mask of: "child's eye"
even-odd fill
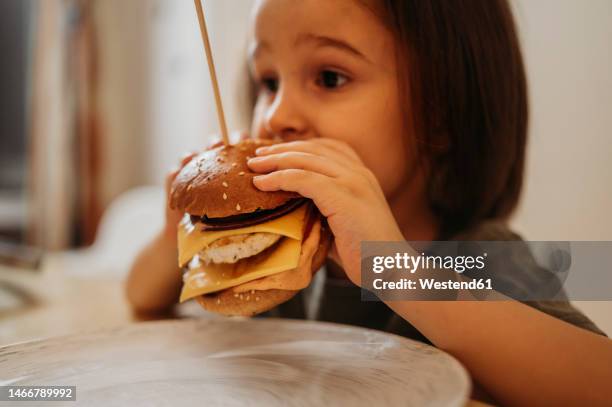
[[[328,89],[334,89],[338,88],[342,86],[348,82],[348,78],[344,75],[340,73],[330,70],[324,70],[319,73],[316,81],[317,85],[321,86]]]
[[[265,89],[267,91],[271,93],[274,93],[278,91],[278,83],[279,83],[278,79],[270,77],[266,78],[262,78],[260,82],[261,87]]]

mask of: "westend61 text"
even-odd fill
[[[373,282],[373,288],[377,290],[414,290],[418,289],[429,290],[481,290],[485,289],[489,290],[493,289],[491,279],[476,279],[468,281],[455,281],[451,280],[445,281],[439,281],[429,278],[428,279],[420,278],[417,281],[404,278],[397,281],[385,281],[382,279],[375,279]]]

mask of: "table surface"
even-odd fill
[[[203,318],[220,319],[221,317],[205,313],[195,302],[191,301],[180,305],[171,314],[161,315],[134,315],[125,298],[123,281],[116,278],[106,279],[98,277],[81,278],[73,274],[63,272],[60,267],[46,267],[41,271],[35,271],[12,269],[0,266],[0,334],[0,347],[28,341],[64,335],[123,328],[138,322],[154,319],[170,319]],[[478,401],[470,400],[468,406],[483,406]]]
[[[156,319],[170,319],[196,317],[217,317],[210,314],[205,314],[197,304],[190,302],[178,306],[172,313],[161,315],[137,315],[133,313],[125,297],[124,282],[118,278],[103,278],[99,275],[82,277],[75,273],[65,273],[61,268],[61,257],[57,256],[49,261],[42,271],[33,271],[21,269],[8,268],[0,265],[0,346],[30,340],[108,328],[112,328],[135,322]]]

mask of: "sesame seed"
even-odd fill
[[[219,299],[217,299],[216,303],[219,304],[221,303],[221,300]]]
[[[234,162],[233,164],[232,162],[232,167],[236,167],[237,165],[238,164]]]
[[[236,210],[239,211],[241,210],[240,204],[237,204],[236,206]]]
[[[187,187],[187,191],[191,190],[193,187],[192,183],[191,185],[190,183]]]
[[[241,294],[240,293],[239,297],[242,301],[243,298],[243,295]]]
[[[243,176],[245,173],[246,172],[243,171],[239,172],[239,176]]]
[[[224,181],[223,183],[222,181],[222,185],[227,188],[228,187],[228,183]]]
[[[258,301],[260,300],[260,297],[255,297],[255,300]]]
[[[227,194],[225,193],[223,193],[223,199],[226,200],[227,200]]]
[[[251,290],[251,294],[254,294],[254,290]]]
[[[249,301],[250,300],[250,296],[248,295],[247,294],[246,300]]]

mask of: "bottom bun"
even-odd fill
[[[197,296],[196,299],[201,306],[208,311],[228,316],[253,316],[271,309],[282,303],[287,302],[299,292],[295,290],[285,290],[273,289],[261,291],[259,290],[237,294],[231,289],[227,289],[217,293]]]
[[[297,294],[298,290],[282,290],[278,289],[262,290],[254,290],[240,293],[234,292],[233,287],[219,292],[199,296],[195,298],[201,306],[208,311],[228,316],[253,316],[269,310],[289,300]],[[326,258],[331,242],[331,235],[328,229],[327,225],[321,225],[321,231],[319,245],[312,259],[312,270],[313,274],[321,268]]]

